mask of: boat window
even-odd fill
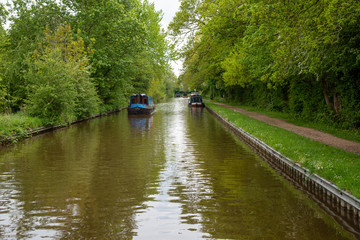
[[[135,102],[135,98],[131,98],[131,104],[135,104],[136,100]]]
[[[148,99],[146,97],[144,100],[144,104],[147,105],[148,105]]]
[[[193,102],[201,102],[199,97],[194,97],[193,100]]]

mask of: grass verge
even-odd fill
[[[311,128],[327,133],[331,134],[340,138],[346,139],[352,141],[360,142],[360,130],[342,129],[330,124],[320,122],[316,122],[308,121],[294,117],[294,116],[288,113],[272,111],[243,105],[240,105],[236,103],[228,103],[221,101],[219,102],[233,106],[239,107],[245,110],[260,113],[270,117],[285,120],[285,121],[299,126]]]
[[[3,140],[7,140],[13,142],[15,142],[20,139],[26,137],[28,132],[33,129],[39,128],[39,127],[43,126],[43,123],[41,119],[24,115],[25,114],[18,112],[20,113],[12,114],[4,114],[0,115],[0,141]]]
[[[347,152],[321,143],[304,137],[280,128],[272,126],[221,106],[206,102],[207,106],[213,109],[226,119],[265,143],[293,161],[299,163],[304,167],[324,178],[332,182],[340,188],[351,193],[358,198],[360,198],[360,155]]]
[[[5,143],[11,142],[13,143],[24,138],[28,137],[30,132],[37,129],[41,127],[50,127],[48,128],[56,127],[54,128],[65,126],[81,121],[90,119],[96,117],[116,112],[125,108],[125,107],[114,110],[104,111],[100,114],[98,114],[82,119],[78,119],[72,122],[53,122],[45,119],[34,117],[29,116],[21,112],[18,112],[14,114],[0,114],[0,144]]]

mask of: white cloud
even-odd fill
[[[149,2],[153,2],[155,5],[155,9],[159,11],[160,10],[162,10],[163,14],[162,26],[163,26],[166,30],[169,23],[170,23],[172,19],[175,15],[180,5],[180,1],[178,0],[149,0]]]
[[[155,9],[158,11],[162,10],[163,14],[163,18],[161,22],[163,28],[166,30],[169,24],[172,20],[178,10],[180,5],[180,1],[178,0],[149,0],[149,2],[153,2],[155,5]],[[172,60],[171,65],[176,76],[179,76],[180,74],[182,63],[181,61],[173,61]]]

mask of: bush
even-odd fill
[[[28,96],[26,110],[29,114],[46,119],[51,122],[68,122],[78,118],[86,117],[98,111],[98,100],[95,89],[89,78],[89,73],[85,70],[80,69],[78,65],[71,61],[63,62],[60,51],[53,51],[45,55],[40,59],[35,61],[27,73],[26,77],[28,84]]]
[[[46,39],[50,42],[44,49],[40,49],[34,53],[33,59],[29,60],[29,70],[24,74],[27,82],[28,97],[27,97],[25,109],[30,115],[39,117],[45,119],[51,123],[64,122],[69,122],[76,119],[90,116],[98,111],[98,97],[94,86],[90,78],[90,73],[87,67],[88,63],[84,49],[82,40],[74,41],[71,40],[70,28],[62,27],[56,33],[53,38],[46,32]],[[64,35],[68,35],[67,40],[70,42],[62,46]]]

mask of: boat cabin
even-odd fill
[[[130,97],[130,104],[128,107],[128,113],[131,114],[149,114],[153,112],[155,108],[155,106],[153,102],[153,98],[144,94],[135,94]]]
[[[204,107],[205,105],[202,100],[202,97],[199,93],[195,92],[193,93],[191,93],[189,100],[189,106],[194,107]]]

